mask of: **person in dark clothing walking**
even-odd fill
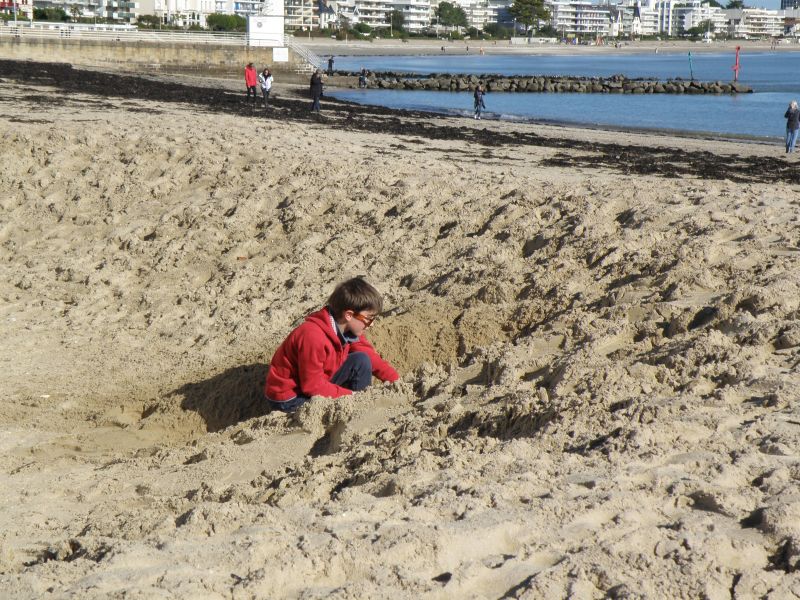
[[[334,59],[333,55],[331,55],[328,60],[328,66],[327,73],[330,77],[331,76],[333,75],[334,65]]]
[[[322,73],[320,69],[317,69],[311,77],[310,84],[310,94],[312,99],[311,110],[320,113],[320,99],[323,93],[323,88]]]
[[[794,100],[792,100],[784,116],[787,120],[786,133],[786,153],[790,153],[794,151],[800,128],[800,109],[798,109],[798,103]]]
[[[475,87],[474,96],[474,119],[481,119],[481,113],[485,108],[484,97],[485,93],[481,84]]]

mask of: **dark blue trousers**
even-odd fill
[[[344,363],[331,379],[331,383],[355,392],[366,389],[371,384],[372,374],[372,367],[370,358],[365,352],[351,352]],[[308,401],[309,397],[299,395],[289,401],[278,402],[267,399],[272,408],[286,412],[292,412]]]

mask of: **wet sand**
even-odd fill
[[[0,177],[0,243],[3,401],[0,405],[0,593],[5,597],[377,597],[628,597],[787,598],[798,585],[798,365],[800,358],[799,300],[798,158],[773,145],[470,120],[347,105],[324,99],[321,118],[307,113],[308,101],[277,87],[273,109],[265,113],[231,90],[5,61],[0,64],[0,117],[4,164]],[[368,336],[403,377],[343,401],[317,399],[294,417],[267,412],[259,392],[271,354],[295,323],[319,306],[337,280],[363,273],[385,294],[387,311]]]

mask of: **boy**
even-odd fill
[[[265,387],[265,396],[271,407],[291,413],[315,395],[336,398],[362,390],[370,385],[372,374],[384,381],[394,382],[399,378],[398,374],[375,350],[363,335],[382,310],[382,297],[376,289],[361,278],[353,278],[339,284],[329,298],[327,306],[307,316],[304,323],[291,332],[278,349],[272,359]]]

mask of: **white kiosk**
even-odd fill
[[[284,5],[283,0],[264,0],[260,14],[248,16],[247,30],[248,36],[248,45],[258,47],[273,47],[273,62],[289,62],[288,49],[285,45],[284,38]]]

